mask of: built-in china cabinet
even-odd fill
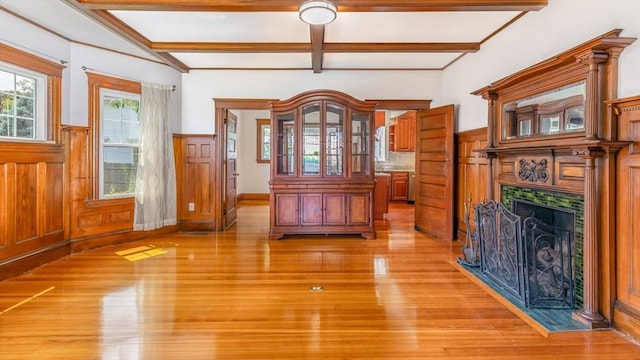
[[[272,146],[270,192],[270,239],[278,239],[288,234],[359,234],[365,238],[375,238],[373,210],[374,171],[374,116],[376,102],[359,100],[343,93],[331,90],[319,90],[302,93],[287,100],[272,102]]]

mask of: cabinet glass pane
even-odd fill
[[[320,103],[304,106],[302,111],[303,121],[302,125],[303,147],[302,175],[320,175],[320,140],[321,136],[320,131]]]
[[[277,116],[276,121],[275,148],[271,150],[275,152],[276,171],[278,175],[295,175],[295,125],[293,112],[287,114],[282,114]]]
[[[370,175],[370,160],[370,146],[369,142],[370,134],[370,119],[368,114],[354,114],[352,116],[351,124],[352,140],[351,138],[352,175]]]
[[[345,110],[343,106],[332,104],[326,104],[326,116],[325,163],[325,176],[343,176],[343,148],[344,140],[343,136],[344,132],[344,124]]]

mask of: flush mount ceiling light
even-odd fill
[[[313,25],[325,25],[335,20],[337,15],[337,8],[331,1],[325,0],[310,0],[302,3],[299,8],[299,17],[304,22]]]

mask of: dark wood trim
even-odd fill
[[[270,193],[244,193],[238,195],[238,201],[248,200],[252,200],[269,201],[270,197]]]
[[[78,238],[71,240],[71,252],[78,252],[123,243],[129,242],[146,238],[177,232],[179,229],[180,225],[178,224],[150,231],[136,231],[126,230],[113,233],[94,235],[82,238]]]
[[[262,148],[263,148],[262,126],[269,125],[271,121],[269,117],[265,119],[256,119],[256,150],[257,148],[256,157],[256,163],[270,163],[270,159],[263,159],[263,153]]]
[[[314,73],[319,73],[322,71],[323,59],[324,37],[325,29],[325,25],[310,25],[310,36],[312,52],[312,68]]]
[[[215,105],[215,109],[223,109],[246,110],[253,110],[270,109],[272,101],[278,101],[278,99],[260,99],[238,98],[237,99],[231,98],[213,98]],[[218,120],[216,118],[216,123]]]
[[[101,105],[100,100],[100,90],[102,88],[140,94],[141,92],[141,83],[139,82],[90,72],[86,72],[88,84],[89,96],[89,107],[88,112],[89,122],[88,155],[87,153],[88,160],[86,165],[89,170],[88,174],[90,177],[86,183],[88,188],[87,199],[99,199],[99,165],[100,129],[100,109]]]
[[[372,101],[377,102],[377,110],[423,110],[430,109],[430,105],[432,100],[424,99],[426,100],[414,100],[400,99],[396,100],[382,99],[367,99],[367,101]]]
[[[166,52],[187,52],[191,53],[198,52],[207,52],[214,53],[219,52],[230,53],[260,53],[264,52],[273,53],[291,53],[312,52],[312,45],[308,43],[295,43],[247,42],[154,42],[150,44],[150,48],[157,51]]]
[[[0,281],[9,279],[48,263],[64,257],[70,254],[70,244],[65,241],[43,248],[31,253],[24,254],[17,258],[7,260],[0,263]]]
[[[262,42],[258,43],[250,42],[152,42],[149,48],[161,52],[205,52],[214,53],[218,52],[231,53],[301,53],[321,51],[325,53],[360,53],[364,52],[387,53],[414,53],[447,52],[471,53],[479,51],[481,43],[352,43],[324,43],[317,38],[324,39],[324,26],[310,26],[311,32],[311,43],[276,43]],[[316,44],[319,44],[319,49],[316,49]]]
[[[480,43],[404,43],[325,43],[323,47],[324,53],[361,53],[365,52],[386,53],[419,53],[442,52],[453,52],[470,53],[477,52],[480,48]]]
[[[528,10],[533,11],[540,10],[547,5],[548,0],[494,0],[490,1],[476,0],[436,0],[424,1],[414,0],[406,1],[384,2],[373,0],[342,0],[337,2],[338,12],[397,12],[420,11],[522,11]],[[178,2],[170,0],[139,0],[135,1],[123,0],[75,0],[74,2],[93,10],[152,10],[175,11],[221,11],[226,12],[297,11],[301,1],[293,0],[284,1],[278,0],[248,1],[222,0],[207,0]]]

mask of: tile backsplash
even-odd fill
[[[383,161],[376,163],[376,170],[414,170],[415,166],[415,152],[388,152],[386,161]]]

